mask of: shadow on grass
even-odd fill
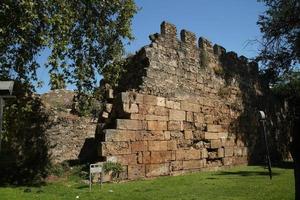
[[[242,171],[244,170],[238,171],[222,171],[217,173],[216,175],[236,175],[245,177],[256,176],[267,176],[268,178],[269,174],[269,173],[267,169],[266,168],[264,172],[262,167],[261,171]],[[281,174],[277,172],[273,172],[272,170],[272,176],[277,176]]]
[[[290,161],[285,161],[278,163],[272,165],[275,167],[285,169],[294,169],[294,162]]]

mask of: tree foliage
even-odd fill
[[[38,80],[37,74],[37,69],[40,67],[37,58],[45,48],[49,48],[51,53],[48,59],[47,65],[51,74],[63,74],[66,79],[66,82],[75,84],[79,92],[91,91],[95,85],[97,75],[101,75],[104,69],[123,53],[123,42],[132,39],[131,28],[131,20],[136,11],[136,7],[133,0],[77,0],[71,1],[49,0],[2,0],[0,4],[0,79],[14,79],[24,82],[30,83]]]
[[[259,16],[258,24],[263,35],[262,42],[262,47],[259,56],[257,57],[258,61],[262,61],[265,67],[265,70],[271,77],[274,81],[280,75],[291,70],[295,69],[295,67],[299,66],[300,60],[300,0],[258,0],[265,3],[267,9],[264,14]]]
[[[273,91],[288,101],[289,107],[289,117],[291,125],[291,130],[292,140],[290,149],[294,162],[295,192],[295,199],[300,199],[300,148],[299,144],[300,140],[300,133],[299,135],[300,127],[300,101],[299,97],[300,91],[299,72],[296,71],[300,64],[300,0],[259,0],[265,3],[267,9],[265,13],[259,17],[258,24],[262,33],[263,33],[262,48],[257,59],[263,63],[265,67],[265,77],[269,79],[269,81],[275,83],[275,87]]]

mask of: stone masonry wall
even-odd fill
[[[258,78],[257,63],[250,62],[243,56],[239,57],[233,52],[228,52],[221,46],[212,44],[204,38],[199,38],[197,47],[195,34],[185,30],[180,31],[180,41],[177,37],[177,31],[174,25],[164,22],[161,26],[161,33],[150,36],[152,43],[148,46],[142,48],[136,55],[131,58],[127,67],[127,73],[119,83],[119,87],[113,94],[110,90],[107,107],[99,121],[103,123],[98,130],[99,154],[105,160],[120,162],[125,168],[124,178],[133,179],[166,175],[175,175],[191,171],[207,169],[215,169],[219,167],[240,164],[247,164],[259,148],[255,142],[257,135],[257,122],[255,116],[255,111],[260,108],[260,99],[263,94],[261,84]]]
[[[65,161],[80,161],[91,160],[94,155],[95,158],[95,143],[94,139],[96,127],[96,122],[89,117],[80,117],[76,115],[70,113],[75,93],[74,92],[62,89],[63,90],[53,90],[49,92],[42,95],[41,99],[49,116],[47,123],[47,129],[45,133],[47,139],[48,145],[48,152],[50,161],[55,164],[57,163],[61,163]]]

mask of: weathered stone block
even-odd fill
[[[170,167],[171,167],[171,171],[176,171],[184,169],[183,168],[183,161],[172,161]]]
[[[186,114],[186,121],[189,122],[194,122],[193,112],[189,111],[187,111]]]
[[[218,132],[222,132],[223,130],[221,125],[208,124],[207,126],[207,130],[208,132],[212,132],[217,133]]]
[[[200,110],[200,105],[192,103],[185,101],[181,101],[181,110],[188,111],[196,112],[200,112],[201,108]]]
[[[105,141],[109,141],[107,142],[114,141],[135,141],[136,139],[137,132],[136,131],[126,130],[109,129],[105,129],[107,130],[104,130],[105,137]]]
[[[143,95],[135,92],[122,92],[120,96],[121,96],[121,101],[124,103],[133,103],[142,104],[143,102]]]
[[[123,103],[122,107],[122,111],[125,113],[137,113],[139,112],[138,105],[133,103]]]
[[[145,119],[149,121],[157,120],[158,121],[168,121],[168,116],[164,116],[154,115],[145,115]]]
[[[168,149],[167,145],[167,141],[148,141],[149,151],[167,151]]]
[[[156,106],[158,104],[158,100],[156,96],[146,95],[144,95],[144,104]]]
[[[147,151],[148,152],[142,152],[143,156],[143,163],[146,164],[150,163],[151,161],[151,152]]]
[[[165,107],[166,105],[166,99],[163,97],[157,97],[157,106]]]
[[[175,140],[169,140],[171,141],[167,141],[167,149],[170,150],[177,150],[177,141]]]
[[[228,166],[233,164],[233,158],[231,157],[226,157],[222,158],[222,161],[223,165]]]
[[[140,131],[139,134],[139,138],[138,136],[137,140],[147,140],[149,141],[156,140],[160,141],[158,140],[165,140],[165,135],[163,131]]]
[[[219,134],[215,132],[205,132],[204,134],[204,138],[208,140],[215,140],[219,139]]]
[[[137,164],[137,155],[135,154],[129,154],[125,155],[121,155],[107,156],[107,161],[113,162],[117,162],[121,164],[122,165],[133,165]]]
[[[166,107],[171,109],[175,109],[179,110],[180,108],[180,102],[178,102],[166,100]]]
[[[173,139],[182,140],[184,137],[183,132],[179,131],[171,131],[170,134],[171,139]]]
[[[131,152],[131,150],[129,142],[102,142],[101,145],[102,151],[102,155],[105,156],[113,155],[130,154]]]
[[[105,109],[109,114],[112,110],[113,104],[107,103],[105,106]]]
[[[145,115],[139,114],[133,114],[135,113],[129,115],[131,116],[129,118],[133,120],[145,120]]]
[[[131,180],[140,178],[145,177],[145,165],[141,164],[137,165],[128,165],[128,179],[130,179]]]
[[[147,121],[148,127],[147,125],[149,131],[150,130],[155,130],[153,131],[160,130],[168,130],[167,127],[167,122],[165,121]]]
[[[189,160],[187,161],[183,161],[183,169],[189,169],[187,170],[192,169],[199,169],[204,167],[204,165],[205,161],[203,160]]]
[[[176,153],[176,160],[191,160],[200,159],[201,155],[200,156],[200,151],[195,149],[192,149],[188,150],[177,150]]]
[[[183,122],[181,121],[169,121],[168,124],[168,130],[172,131],[176,130],[174,131],[182,131],[184,129],[183,126]]]
[[[208,152],[206,148],[201,148],[200,151],[200,156],[202,159],[207,158],[208,158]]]
[[[171,151],[152,151],[151,154],[150,162],[153,164],[161,163],[165,163],[171,161]]]
[[[146,167],[146,176],[149,177],[160,176],[165,175],[169,175],[170,172],[169,167],[169,163],[165,163],[163,164],[147,164]]]
[[[193,119],[194,117],[194,122],[199,123],[204,123],[204,114],[202,113],[194,113]]]
[[[170,109],[169,112],[169,120],[179,121],[183,121],[186,120],[186,113],[185,111],[177,110]]]
[[[145,128],[142,122],[142,121],[137,120],[123,119],[119,119],[115,120],[117,121],[117,129],[135,130],[143,130]]]
[[[234,156],[243,156],[243,148],[241,147],[234,147]]]
[[[224,148],[225,150],[225,157],[233,156],[234,152],[234,151],[233,147],[226,147]]]
[[[188,140],[193,139],[193,131],[189,130],[184,130],[184,138]]]
[[[135,141],[137,142],[132,142],[131,145],[132,153],[138,152],[141,151],[147,151],[148,149],[148,145],[147,141]]]
[[[214,149],[219,148],[223,146],[223,144],[221,140],[222,139],[212,139],[214,140],[210,140],[210,148]]]
[[[222,158],[226,155],[225,154],[224,148],[218,148],[218,150],[217,154],[218,158]]]

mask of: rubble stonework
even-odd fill
[[[105,124],[98,129],[99,155],[106,160],[120,162],[125,168],[125,178],[134,179],[166,175],[175,175],[190,171],[194,171],[248,163],[255,145],[253,138],[257,137],[255,114],[255,109],[259,109],[258,100],[262,93],[261,85],[258,76],[257,64],[250,62],[243,56],[239,57],[233,52],[228,52],[222,47],[218,45],[213,45],[206,39],[200,38],[197,43],[195,34],[185,30],[180,31],[180,39],[177,38],[177,31],[175,26],[164,21],[161,26],[161,34],[150,35],[151,44],[143,48],[130,59],[126,74],[119,84],[119,88],[114,92],[114,98],[111,90],[108,100],[108,111],[104,112],[101,120]]]
[[[65,161],[79,161],[90,160],[95,150],[95,143],[94,139],[96,127],[96,122],[91,119],[91,117],[80,117],[76,115],[70,113],[75,93],[67,90],[62,89],[60,90],[53,90],[48,93],[43,94],[41,97],[43,103],[49,116],[47,123],[47,128],[45,134],[47,138],[48,148],[48,153],[51,163],[61,163]]]

